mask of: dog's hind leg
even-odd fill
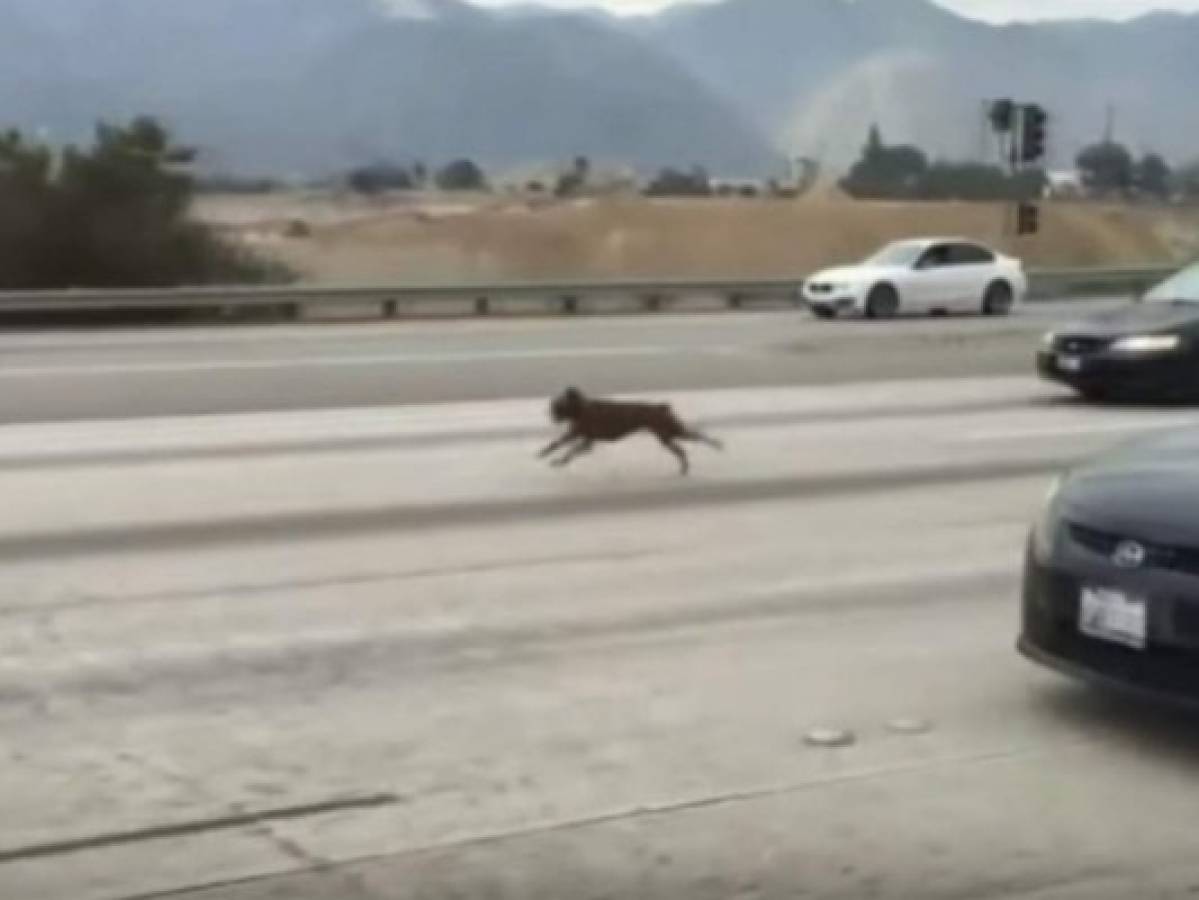
[[[684,440],[702,444],[707,446],[714,450],[720,451],[724,451],[725,445],[720,441],[693,428],[686,428],[682,436]]]
[[[677,458],[680,464],[680,474],[684,476],[689,475],[689,459],[684,449],[676,443],[672,438],[659,435],[658,438],[663,447],[669,452]]]

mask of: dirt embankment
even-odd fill
[[[918,235],[962,235],[1003,247],[1032,265],[1111,266],[1183,261],[1199,255],[1199,210],[1047,203],[1042,212],[1043,233],[1034,238],[1014,239],[1003,237],[1004,209],[997,205],[965,204],[859,203],[836,198],[810,197],[798,202],[717,199],[653,201],[631,198],[560,202],[477,197],[447,199],[431,197],[368,201],[328,196],[277,195],[268,197],[206,198],[199,203],[199,215],[288,263],[312,281],[350,283],[393,281],[426,282],[465,280],[632,277],[760,277],[801,275],[826,265],[862,258],[887,240]],[[289,222],[303,220],[311,231],[305,237],[285,237]]]

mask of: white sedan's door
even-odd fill
[[[955,280],[958,276],[949,254],[950,246],[942,244],[930,247],[916,264],[906,280],[906,284],[902,289],[904,311],[925,313],[939,309],[949,309],[954,302],[958,290]]]
[[[949,271],[953,273],[949,279],[950,284],[949,309],[961,312],[977,312],[981,310],[984,293],[994,277],[996,264],[994,254],[990,251],[977,245],[961,243],[948,246]]]

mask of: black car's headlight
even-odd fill
[[[1179,335],[1167,334],[1147,334],[1126,337],[1118,339],[1112,343],[1110,348],[1112,352],[1135,354],[1145,354],[1166,353],[1178,350],[1181,346],[1182,340]]]
[[[1044,563],[1052,559],[1060,534],[1062,525],[1059,507],[1059,498],[1063,479],[1058,477],[1050,487],[1040,512],[1033,526],[1031,540],[1034,557],[1038,562]]]

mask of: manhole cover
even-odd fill
[[[841,748],[848,747],[854,744],[856,739],[852,731],[845,729],[826,727],[818,727],[810,730],[805,734],[804,741],[808,746],[820,748]]]

